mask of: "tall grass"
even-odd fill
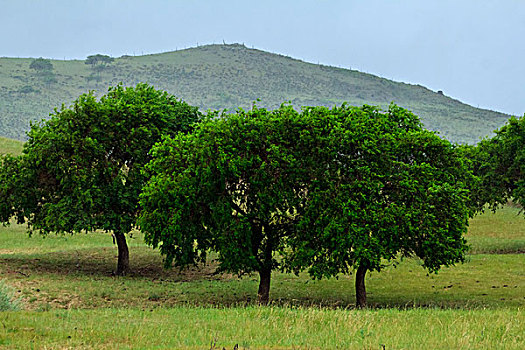
[[[170,309],[122,309],[68,310],[41,312],[0,313],[0,321],[4,326],[0,328],[0,347],[7,349],[35,348],[116,349],[151,349],[233,349],[237,345],[239,349],[523,349],[525,344],[524,313],[520,310],[460,310],[414,309],[351,310],[339,309],[276,307],[216,308],[179,307]]]

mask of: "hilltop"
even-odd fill
[[[209,45],[166,53],[141,56],[123,56],[106,65],[89,65],[81,60],[51,60],[53,67],[53,79],[45,79],[30,67],[33,58],[0,58],[0,136],[23,140],[30,122],[47,118],[50,112],[64,103],[69,104],[81,94],[94,89],[97,95],[103,94],[109,86],[121,82],[127,86],[146,81],[159,89],[165,90],[202,109],[223,109],[250,108],[254,100],[261,99],[257,104],[261,107],[273,108],[288,100],[295,106],[312,105],[332,106],[346,101],[353,105],[371,104],[386,107],[392,102],[409,109],[420,116],[427,128],[438,131],[448,139],[457,142],[475,143],[503,124],[510,117],[505,114],[473,107],[422,86],[402,83],[353,70],[310,63],[284,56],[246,47],[239,44],[227,45]]]

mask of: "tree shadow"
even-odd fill
[[[98,277],[114,276],[117,263],[117,249],[110,247],[79,249],[26,255],[20,254],[15,254],[11,257],[5,255],[0,259],[0,263],[8,273],[16,273],[28,277],[34,274],[40,275],[49,274],[66,276],[68,275]],[[162,257],[150,248],[146,247],[130,247],[130,272],[124,277],[129,278],[161,279],[175,282],[190,281],[201,279],[219,278],[215,272],[217,264],[211,263],[188,267],[183,269],[177,268],[165,268]]]
[[[234,275],[216,273],[217,264],[212,262],[204,265],[194,266],[183,269],[175,268],[165,269],[163,260],[158,252],[148,247],[130,247],[130,272],[124,277],[114,276],[117,260],[117,249],[113,247],[75,249],[45,253],[4,255],[0,259],[0,274],[19,280],[31,280],[34,276],[38,279],[60,280],[75,279],[83,280],[88,279],[100,280],[107,285],[107,289],[123,288],[120,284],[127,280],[138,282],[134,285],[145,292],[143,299],[126,301],[124,295],[119,305],[128,305],[144,307],[170,307],[180,305],[215,307],[243,307],[257,305],[257,291],[258,275],[249,275],[239,279]],[[350,281],[346,292],[329,292],[330,285],[311,286],[306,284],[306,277],[280,276],[276,273],[274,282],[270,295],[270,306],[340,309],[355,309],[355,294]],[[395,298],[378,295],[369,297],[368,309],[469,309],[484,308],[486,303],[480,300],[447,300],[433,299],[431,295],[418,296],[418,301],[414,301],[410,296]],[[99,296],[98,302],[104,306],[104,296]],[[197,282],[178,287],[180,282]],[[106,306],[115,306],[109,301]]]

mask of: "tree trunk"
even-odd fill
[[[264,269],[260,271],[259,272],[260,278],[260,282],[258,292],[258,303],[261,305],[267,305],[269,301],[270,282],[271,278],[271,270],[269,269]]]
[[[129,270],[129,252],[126,240],[125,234],[120,232],[114,232],[115,237],[118,249],[118,259],[116,275],[121,276],[125,275]]]
[[[365,308],[366,306],[366,297],[365,276],[367,271],[367,267],[364,265],[360,265],[357,270],[355,283],[356,295],[356,306],[359,308]]]

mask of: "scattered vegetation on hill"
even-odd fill
[[[90,90],[95,90],[97,95],[102,95],[109,86],[121,82],[125,85],[134,85],[140,82],[148,82],[158,88],[174,94],[202,110],[211,109],[235,109],[239,107],[250,109],[253,101],[260,98],[259,106],[274,109],[287,99],[296,107],[322,105],[332,107],[345,101],[353,105],[371,104],[386,107],[393,102],[412,111],[421,117],[426,127],[432,130],[438,130],[451,141],[474,143],[502,125],[508,117],[504,114],[475,108],[418,85],[403,84],[353,70],[313,64],[235,44],[231,45],[210,45],[167,53],[143,56],[124,56],[113,60],[105,55],[94,55],[89,64],[79,60],[68,61],[52,60],[54,83],[35,78],[35,71],[30,68],[33,59],[0,58],[0,135],[23,140],[30,122],[48,117],[52,110]]]

